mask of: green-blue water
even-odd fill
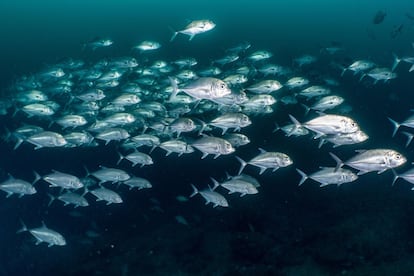
[[[337,65],[346,66],[358,59],[370,59],[381,67],[392,67],[394,52],[400,56],[414,56],[412,44],[414,35],[414,3],[410,1],[304,1],[246,1],[160,1],[97,1],[93,0],[57,1],[2,0],[0,4],[0,89],[4,98],[13,97],[15,81],[25,75],[31,75],[66,58],[80,59],[90,64],[113,57],[133,56],[143,63],[158,60],[172,61],[184,57],[195,57],[199,63],[195,70],[208,66],[215,59],[223,56],[226,49],[242,41],[251,42],[251,51],[265,49],[275,54],[269,62],[295,68],[295,72],[317,82],[326,76],[338,80],[339,86],[335,89],[353,109],[350,114],[371,137],[367,143],[333,149],[325,144],[321,150],[310,136],[293,138],[272,132],[275,122],[282,125],[289,123],[288,114],[294,114],[301,121],[306,120],[301,106],[276,105],[273,113],[252,118],[253,125],[241,131],[253,141],[233,155],[201,160],[199,151],[190,155],[165,157],[165,153],[157,148],[151,155],[156,164],[140,169],[123,161],[120,167],[152,181],[153,189],[129,192],[125,187],[118,188],[125,203],[106,206],[88,195],[91,207],[75,208],[56,203],[49,207],[47,195],[50,191],[45,182],[37,184],[38,194],[30,197],[6,196],[2,191],[0,209],[0,275],[412,275],[414,198],[410,183],[400,180],[392,187],[392,172],[364,174],[354,183],[322,188],[310,180],[298,188],[300,177],[293,168],[300,168],[307,172],[314,172],[321,166],[335,166],[328,152],[333,151],[343,159],[351,157],[356,149],[392,148],[403,153],[409,161],[397,173],[410,169],[414,146],[405,147],[405,137],[400,133],[392,138],[392,126],[386,117],[401,121],[410,115],[413,100],[414,72],[407,72],[411,65],[402,62],[395,71],[399,77],[386,83],[373,84],[370,80],[361,81],[349,71],[342,77]],[[31,181],[35,170],[43,175],[54,169],[84,177],[85,169],[96,170],[99,165],[115,166],[118,159],[116,142],[94,148],[52,149],[33,150],[33,146],[25,144],[13,151],[13,144],[2,139],[0,146],[1,181],[7,179],[7,173]],[[211,184],[210,176],[224,181],[226,171],[234,175],[240,166],[234,155],[248,159],[257,155],[259,147],[287,153],[295,161],[292,167],[259,175],[257,168],[247,167],[246,172],[259,179],[262,187],[257,195],[241,197],[224,193],[230,202],[230,208],[206,206],[200,196],[181,202],[175,198],[179,195],[190,196],[192,183],[201,188]],[[29,227],[39,227],[42,221],[66,236],[67,246],[49,248],[44,244],[36,246],[28,233],[15,234],[21,226],[19,220],[24,220]],[[178,30],[194,19],[211,19],[218,25],[211,31],[198,35],[190,43],[185,35],[180,35],[171,43],[171,28]],[[97,37],[109,37],[115,42],[111,48],[85,52],[83,44]],[[155,40],[163,45],[159,50],[141,55],[130,49],[142,40]],[[20,114],[13,118],[13,106],[8,115],[0,117],[1,124],[12,131],[28,118]],[[292,63],[293,58],[309,53],[319,58],[315,64],[297,70]],[[337,55],[325,55],[320,49],[337,44],[345,50]],[[387,14],[381,24],[373,24],[373,17],[380,9]],[[177,222],[176,215],[186,218],[188,225]],[[234,67],[230,65],[222,68],[229,71]],[[33,121],[46,127],[49,123]],[[393,33],[401,25],[401,32]]]

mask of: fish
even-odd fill
[[[347,70],[353,71],[354,73],[354,75],[368,70],[373,68],[375,65],[375,63],[369,60],[358,60],[354,62],[347,67],[342,70],[341,76],[343,76]]]
[[[344,99],[339,96],[333,95],[331,96],[326,96],[321,98],[316,102],[309,107],[303,104],[301,104],[305,107],[306,111],[306,115],[311,109],[321,112],[323,112],[327,110],[332,109],[338,106],[344,102]]]
[[[51,187],[60,187],[66,189],[78,189],[83,187],[84,186],[80,179],[76,176],[66,173],[60,172],[56,170],[52,170],[52,173],[42,176],[41,176],[36,172],[35,171],[36,179],[42,179],[51,185],[49,186]]]
[[[50,107],[42,103],[34,103],[23,106],[21,109],[24,112],[30,117],[37,116],[43,117],[44,116],[50,116],[55,114],[55,111]]]
[[[250,54],[246,57],[248,61],[256,62],[265,60],[271,58],[273,55],[274,54],[269,51],[265,50],[259,50]]]
[[[196,194],[200,194],[206,201],[206,206],[210,203],[214,204],[213,205],[213,208],[216,208],[218,206],[225,207],[229,207],[228,200],[227,202],[226,198],[217,192],[214,191],[214,187],[213,189],[209,187],[209,189],[201,190],[201,191],[196,188],[192,183],[191,185],[193,189],[193,193],[189,196],[193,198]]]
[[[143,41],[137,45],[132,48],[135,49],[136,49],[142,52],[157,50],[157,49],[161,48],[161,44],[159,42],[146,40],[144,41]]]
[[[120,195],[114,191],[101,186],[102,187],[98,188],[88,191],[92,194],[97,198],[96,201],[106,201],[106,205],[109,205],[114,203],[119,204],[119,203],[123,203],[123,201]]]
[[[222,136],[226,133],[228,129],[233,128],[234,128],[234,131],[238,131],[242,128],[249,126],[252,122],[248,116],[242,113],[227,113],[225,114],[220,116],[216,118],[209,122],[209,125],[222,129]]]
[[[58,147],[62,147],[68,144],[67,143],[67,142],[61,134],[55,132],[49,131],[43,131],[36,133],[24,139],[19,138],[18,141],[15,146],[16,150],[24,140],[25,141],[34,145],[35,145],[35,150],[43,148]]]
[[[266,169],[272,169],[273,172],[282,167],[286,167],[294,163],[289,156],[284,153],[278,152],[268,152],[261,148],[259,148],[260,154],[253,158],[247,162],[240,158],[241,157],[236,156],[236,158],[241,164],[239,171],[237,172],[239,176],[247,165],[252,165],[260,168],[259,175],[263,174]]]
[[[72,192],[68,191],[56,197],[50,194],[47,195],[51,198],[48,204],[48,207],[57,199],[63,202],[65,207],[66,206],[70,204],[74,205],[74,208],[81,207],[86,207],[90,205],[84,196],[87,192],[87,191],[82,195]]]
[[[258,192],[257,188],[251,183],[242,179],[234,179],[234,178],[221,183],[220,183],[216,180],[214,178],[210,177],[215,187],[220,186],[228,190],[229,194],[236,193],[240,193],[240,197],[242,197],[246,195],[247,194],[257,194]]]
[[[291,78],[283,85],[290,89],[294,89],[299,88],[305,86],[309,83],[309,80],[307,78],[301,77],[295,77]]]
[[[29,232],[36,238],[36,245],[37,245],[43,242],[48,244],[48,247],[51,247],[55,245],[60,246],[64,246],[66,245],[66,241],[64,237],[59,233],[47,227],[45,223],[42,220],[42,226],[38,228],[36,228],[28,229],[25,224],[21,220],[22,228],[16,232],[20,233],[28,231]]]
[[[10,173],[8,179],[0,183],[0,189],[8,194],[6,196],[7,198],[14,194],[18,194],[20,198],[21,197],[25,195],[32,195],[37,193],[37,191],[34,186],[34,184],[40,179],[36,176],[32,183],[30,183],[24,180],[14,178]]]
[[[203,153],[201,159],[203,159],[209,155],[209,154],[213,154],[214,155],[214,159],[218,158],[221,155],[227,155],[232,153],[235,152],[235,148],[231,145],[231,143],[226,140],[222,138],[210,136],[204,136],[193,142],[191,145],[192,146],[197,149]]]
[[[134,152],[129,154],[125,156],[118,152],[119,158],[117,165],[124,159],[125,159],[131,162],[133,167],[134,167],[138,164],[142,165],[140,166],[141,168],[145,166],[146,165],[150,165],[154,164],[153,159],[147,154],[140,152],[136,151]]]
[[[122,182],[122,184],[128,185],[130,190],[131,190],[135,188],[139,189],[137,190],[152,188],[152,185],[149,180],[140,177],[132,176],[131,178]]]
[[[307,122],[301,124],[291,115],[289,115],[290,118],[295,125],[295,128],[304,127],[316,133],[315,139],[325,135],[330,135],[347,134],[356,132],[360,129],[358,124],[351,118],[342,115],[338,115],[324,114],[326,115],[321,115]],[[292,132],[295,130],[293,128]]]
[[[95,50],[99,48],[105,48],[113,45],[114,41],[112,39],[106,38],[97,38],[93,40],[84,44],[84,48],[89,48],[93,50]]]
[[[322,86],[317,85],[313,85],[299,92],[298,95],[308,98],[308,99],[311,98],[323,96],[330,94],[330,89]]]
[[[74,115],[66,115],[56,120],[55,122],[62,127],[62,129],[70,128],[74,128],[86,125],[88,123],[86,119],[82,116],[80,115],[76,115],[72,114]]]
[[[109,182],[114,183],[122,182],[127,180],[131,178],[131,177],[128,173],[123,170],[115,168],[108,168],[100,165],[100,169],[94,172],[90,173],[88,171],[88,176],[91,175],[95,177],[95,178],[99,180],[99,183]]]
[[[189,37],[189,41],[191,41],[196,35],[207,32],[215,28],[217,26],[216,25],[213,21],[205,19],[201,19],[203,20],[196,20],[192,21],[185,27],[181,30],[177,31],[173,31],[173,34],[170,40],[171,43],[176,37],[179,33],[181,34],[188,35]]]
[[[180,140],[174,139],[172,140],[166,141],[161,143],[159,146],[161,148],[167,151],[166,156],[170,156],[169,155],[174,152],[179,154],[177,155],[180,156],[185,153],[188,154],[194,152],[194,148],[192,146],[185,142]]]
[[[303,55],[299,57],[293,59],[293,63],[297,65],[298,67],[302,67],[302,66],[311,64],[317,61],[317,58],[315,56],[309,55]]]
[[[334,185],[341,185],[345,183],[349,183],[357,180],[358,176],[350,170],[346,169],[331,167],[323,167],[318,171],[308,175],[301,170],[296,168],[296,170],[302,177],[299,183],[299,187],[309,178],[319,183],[321,188],[322,187],[333,184]]]
[[[332,143],[334,148],[344,145],[351,145],[361,143],[369,139],[369,136],[364,132],[360,130],[357,131],[352,133],[344,134],[332,135],[328,135],[320,137],[320,141],[319,148],[326,142],[328,142]]]
[[[249,144],[251,142],[248,136],[245,135],[240,133],[229,133],[225,135],[222,137],[226,140],[235,148]]]
[[[374,79],[374,84],[375,84],[379,81],[384,80],[382,81],[386,82],[397,77],[397,74],[393,72],[392,71],[392,70],[388,68],[383,67],[381,68],[375,68],[371,70],[367,73],[362,75],[360,79],[361,80],[366,76],[368,76]]]
[[[340,159],[334,154],[330,152],[331,157],[335,160],[337,164],[336,169],[342,168],[343,164],[358,170],[357,175],[361,175],[369,172],[376,171],[379,175],[387,170],[395,168],[400,166],[406,163],[407,159],[400,153],[394,150],[390,149],[373,149],[369,150],[358,151],[357,155],[344,162]]]
[[[109,142],[114,140],[117,141],[124,140],[130,137],[130,135],[125,129],[121,128],[108,128],[98,133],[95,137],[95,139],[103,140],[105,141],[105,145],[109,144]]]
[[[268,94],[277,91],[283,87],[283,86],[279,81],[275,80],[263,80],[259,82],[249,86],[250,87],[244,88],[248,91],[252,93],[259,94]]]
[[[170,100],[174,98],[180,90],[188,95],[198,100],[206,99],[209,100],[223,97],[231,93],[231,91],[227,84],[223,81],[219,79],[210,77],[202,77],[198,79],[186,84],[182,87],[178,88],[176,81],[170,77],[171,84],[173,88],[173,91],[170,97]]]

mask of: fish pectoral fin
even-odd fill
[[[379,171],[378,170],[377,174],[381,174],[387,170],[389,169],[387,168],[384,169]]]
[[[260,175],[264,173],[264,171],[268,168],[264,167],[260,167],[260,172],[259,173]]]
[[[368,173],[368,171],[359,171],[357,174],[358,176],[361,175]]]

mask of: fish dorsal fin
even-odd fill
[[[323,116],[327,115],[327,114],[321,111],[316,111],[316,112],[319,116]]]
[[[8,177],[9,179],[7,180],[14,180],[15,178],[9,173],[8,172]]]
[[[262,153],[266,153],[267,151],[262,148],[258,148],[261,154]]]
[[[42,228],[48,229],[47,228],[47,227],[44,221],[42,219]]]
[[[100,165],[99,164],[99,168],[102,169],[108,169],[106,166]]]

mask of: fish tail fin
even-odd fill
[[[176,37],[178,33],[178,32],[171,27],[168,27],[172,33],[172,35],[170,39],[170,42],[172,42]]]
[[[302,103],[301,105],[305,108],[305,116],[308,114],[311,109],[311,108],[306,105]]]
[[[54,200],[55,202],[56,198],[56,197],[48,193],[49,194],[47,194],[50,199],[49,202],[47,206],[50,207]]]
[[[193,189],[193,193],[189,196],[192,197],[199,193],[198,189],[192,184],[191,185]]]
[[[392,187],[393,186],[394,186],[395,183],[400,176],[398,175],[394,169],[392,169],[393,175]]]
[[[392,135],[392,137],[394,137],[398,130],[400,126],[400,124],[389,117],[388,116],[388,120],[393,124],[394,128]]]
[[[32,185],[35,185],[38,181],[42,179],[42,177],[35,171],[33,171],[35,178],[32,183]]]
[[[318,148],[321,148],[326,141],[326,140],[321,137],[320,136],[320,141],[318,145]]]
[[[154,144],[151,148],[149,152],[149,154],[151,154],[157,146],[157,145]]]
[[[124,156],[118,151],[117,152],[117,153],[119,157],[118,162],[117,160],[117,165],[119,165],[119,163],[126,157]]]
[[[13,150],[15,150],[22,144],[24,140],[22,138],[18,137],[17,140],[17,141],[14,147],[13,146]]]
[[[86,172],[86,176],[84,177],[89,177],[91,175],[87,167],[85,166],[83,166]]]
[[[305,173],[301,170],[297,168],[296,169],[296,170],[301,176],[302,177],[298,185],[301,186],[308,178],[307,174]]]
[[[405,145],[405,147],[408,147],[412,140],[414,136],[414,134],[407,132],[403,131],[405,132],[402,132],[403,134],[407,136],[407,141]]]
[[[343,161],[341,159],[331,152],[329,152],[329,153],[334,160],[335,160],[337,164],[336,165],[335,172],[344,165]]]
[[[281,129],[279,125],[278,126],[277,122],[274,123],[275,127],[272,132],[273,133],[274,133]]]
[[[171,77],[168,77],[170,81],[170,83],[173,89],[173,91],[169,99],[170,100],[171,100],[177,95],[178,91],[178,87],[177,83],[175,79]]]
[[[213,188],[210,189],[213,191],[218,187],[220,186],[219,182],[212,177],[209,178],[212,180],[212,181],[214,185]]]
[[[287,135],[288,137],[292,135],[298,128],[302,127],[302,125],[295,117],[290,114],[289,113],[289,117],[294,124],[295,125]]]
[[[394,53],[392,53],[393,55],[394,60],[393,65],[391,70],[394,71],[400,62],[402,60]]]
[[[247,164],[247,162],[246,162],[242,159],[240,157],[236,156],[236,158],[241,164],[240,168],[237,175],[240,175],[243,170]]]
[[[20,222],[22,226],[18,231],[15,232],[17,233],[21,233],[27,231],[28,231],[28,229],[25,224],[21,219]]]

